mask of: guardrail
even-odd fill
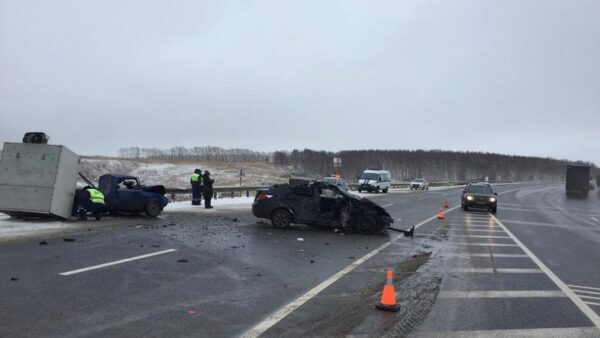
[[[225,193],[226,194],[233,198],[237,195],[241,198],[244,194],[246,197],[250,197],[250,193],[258,191],[258,190],[268,188],[264,186],[243,186],[241,187],[213,187],[213,198],[216,199],[223,197]],[[176,200],[175,196],[183,194],[192,194],[192,188],[167,188],[165,193],[171,195],[171,202]]]
[[[250,198],[251,192],[255,192],[259,190],[269,188],[266,186],[243,186],[239,187],[213,187],[213,198],[216,199],[227,196],[232,198],[237,196],[241,197],[245,196]],[[176,201],[176,195],[181,195],[192,194],[192,188],[167,188],[165,192],[171,196],[171,201]],[[457,181],[459,182],[430,182],[430,187],[443,186],[451,186],[466,185],[468,182]],[[393,189],[409,188],[410,182],[397,182],[389,185]],[[356,191],[359,185],[355,183],[349,184],[348,185],[349,190]]]

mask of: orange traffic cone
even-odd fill
[[[393,274],[391,270],[387,270],[386,283],[383,290],[381,298],[380,303],[376,305],[377,309],[385,311],[396,312],[400,310],[400,305],[396,301],[395,291],[392,279],[393,279]]]
[[[446,209],[450,208],[449,207],[448,202],[449,201],[445,200],[444,201],[443,207]]]
[[[443,210],[444,209],[440,209],[438,213],[438,219],[444,219],[445,217]]]

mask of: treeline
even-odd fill
[[[356,181],[357,177],[367,168],[380,168],[390,171],[393,181],[407,181],[417,177],[424,177],[432,182],[439,181],[459,181],[480,180],[487,176],[490,180],[507,182],[514,181],[547,180],[564,179],[566,165],[569,161],[546,158],[504,155],[500,154],[476,152],[461,152],[434,150],[428,151],[418,150],[414,151],[404,150],[358,150],[342,151],[337,153],[304,149],[306,150],[278,151],[272,155],[273,165],[285,167],[301,167],[316,176],[327,175],[339,173],[349,181]],[[342,161],[342,167],[338,169],[333,167],[333,157],[340,157]]]
[[[226,149],[218,147],[207,146],[190,148],[180,147],[176,147],[168,149],[130,147],[119,149],[119,157],[130,159],[151,159],[176,161],[181,160],[210,161],[223,162],[268,162],[270,158],[270,153],[253,151],[248,149]]]

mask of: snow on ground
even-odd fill
[[[189,188],[191,175],[196,168],[209,171],[215,182],[215,186],[239,186],[239,168],[244,167],[245,175],[242,179],[242,184],[248,186],[264,185],[262,183],[282,183],[288,181],[290,173],[284,170],[278,169],[267,163],[228,163],[185,161],[162,161],[140,160],[114,159],[84,158],[81,163],[82,171],[95,179],[106,173],[113,173],[126,174],[140,177],[141,182],[148,185],[161,184],[171,188]]]
[[[250,208],[254,200],[254,197],[236,197],[234,198],[229,198],[211,199],[211,205],[215,208],[213,209],[243,208],[247,207]],[[170,203],[164,208],[165,212],[176,211],[190,211],[192,210],[200,212],[210,212],[212,209],[205,209],[204,204],[204,200],[202,200],[202,206],[195,206],[191,205],[191,201],[179,201]]]

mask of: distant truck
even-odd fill
[[[582,165],[567,165],[566,172],[566,183],[565,187],[567,196],[580,196],[587,197],[590,187],[590,166]]]

